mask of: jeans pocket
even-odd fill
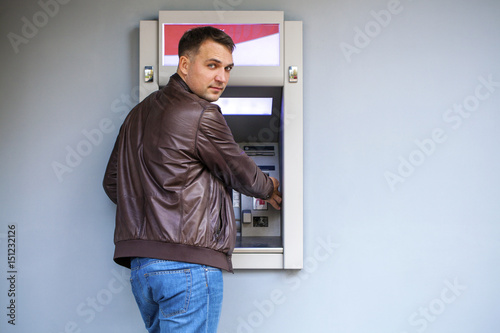
[[[161,315],[165,318],[171,317],[178,314],[185,313],[188,309],[192,291],[192,278],[191,271],[187,269],[183,270],[158,271],[145,274],[145,277],[148,282],[152,299],[159,305]]]

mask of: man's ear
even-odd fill
[[[186,56],[184,55],[179,58],[179,66],[178,66],[180,74],[182,74],[183,77],[187,76],[190,64],[190,59]]]

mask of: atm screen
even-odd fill
[[[272,115],[273,101],[273,97],[221,97],[217,101],[212,103],[219,105],[221,109],[223,115]]]
[[[210,25],[226,32],[233,40],[236,45],[233,55],[235,66],[280,66],[280,25],[276,23],[268,24],[192,24],[164,23],[162,41],[163,53],[162,66],[176,66],[178,63],[178,43],[184,32],[195,27]]]

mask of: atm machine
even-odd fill
[[[248,197],[233,190],[233,205],[238,231],[236,247],[233,253],[233,265],[235,269],[303,269],[303,123],[302,50],[302,21],[284,21],[284,13],[279,11],[160,11],[158,20],[140,21],[139,80],[140,100],[165,85],[176,70],[178,61],[177,50],[178,42],[184,31],[197,26],[209,25],[222,29],[232,37],[236,45],[233,58],[235,64],[226,91],[216,103],[219,104],[236,141],[264,172],[279,180],[283,199],[282,208],[279,212],[262,200]]]

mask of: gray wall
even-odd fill
[[[500,1],[403,0],[267,1],[231,0],[113,1],[60,0],[61,5],[51,0],[3,1],[0,7],[1,64],[0,121],[1,176],[0,261],[0,332],[143,332],[143,325],[129,288],[128,271],[112,263],[114,207],[100,188],[103,171],[121,121],[137,98],[138,20],[157,18],[158,10],[284,10],[286,19],[304,21],[304,79],[305,185],[304,269],[300,272],[260,271],[225,274],[225,295],[220,332],[339,332],[344,333],[499,332],[500,177],[499,171],[500,115]],[[7,251],[10,225],[15,225],[16,264],[8,268]],[[15,326],[8,324],[11,300],[15,301]],[[16,295],[10,298],[11,281]]]

